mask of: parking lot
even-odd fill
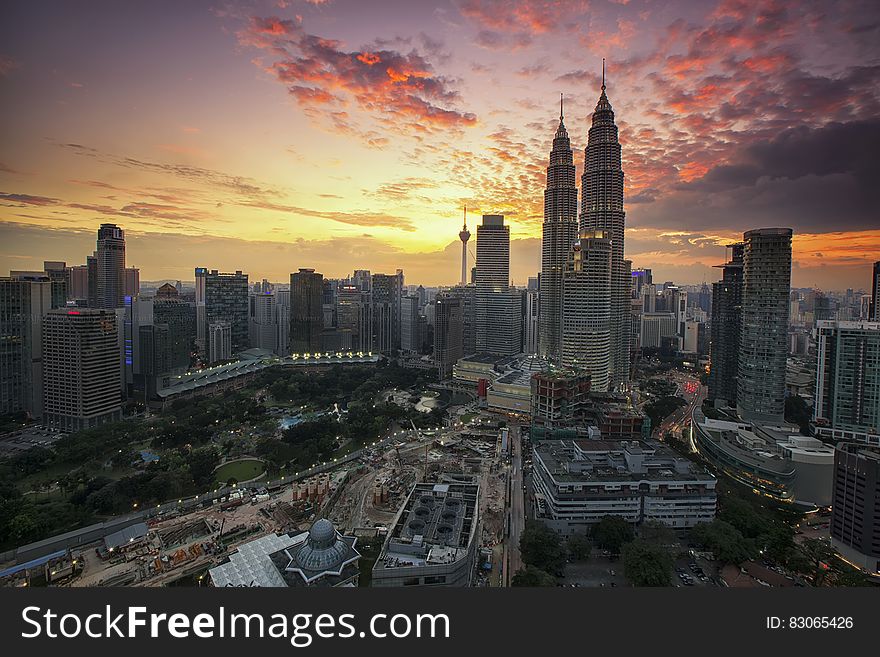
[[[674,586],[681,587],[686,587],[717,586],[719,581],[717,570],[713,564],[699,557],[687,555],[676,560],[674,567],[673,581]]]
[[[619,560],[613,561],[606,557],[596,556],[591,556],[588,561],[568,563],[565,569],[564,586],[595,587],[628,586],[622,572],[623,565]]]

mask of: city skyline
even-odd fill
[[[875,165],[866,147],[877,134],[878,75],[875,4],[858,2],[846,12],[831,12],[820,2],[797,11],[788,3],[553,3],[513,2],[509,13],[495,11],[493,2],[361,3],[286,0],[220,7],[197,1],[164,13],[161,5],[94,3],[85,11],[58,3],[40,15],[40,36],[13,33],[16,25],[37,20],[28,5],[6,6],[0,62],[4,130],[0,156],[0,218],[4,239],[0,268],[34,270],[46,259],[84,264],[99,223],[115,223],[126,232],[128,264],[140,268],[143,281],[190,280],[197,264],[281,282],[300,267],[311,267],[332,278],[359,268],[388,272],[403,268],[411,282],[452,285],[459,279],[461,208],[465,203],[474,214],[504,214],[511,226],[511,276],[521,286],[540,269],[543,175],[557,120],[559,92],[565,92],[567,125],[579,180],[590,116],[600,82],[602,56],[608,59],[608,86],[621,120],[627,206],[626,258],[637,268],[652,268],[657,279],[690,284],[713,282],[726,245],[751,228],[785,226],[794,229],[792,286],[829,289],[866,288],[872,262],[880,257],[880,230],[876,229]],[[138,34],[123,38],[125,26],[137,22]],[[870,29],[853,27],[854,11]]]

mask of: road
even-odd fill
[[[706,387],[701,385],[698,379],[686,377],[679,384],[679,394],[687,401],[687,405],[678,409],[668,416],[654,432],[655,438],[659,438],[669,433],[678,434],[690,425],[692,414],[695,408],[701,405],[707,394]]]
[[[522,566],[519,544],[521,535],[525,525],[521,439],[521,433],[518,425],[511,425],[510,430],[511,460],[508,482],[509,489],[508,510],[508,531],[504,545],[504,573],[503,582],[505,586],[509,586],[513,576]]]

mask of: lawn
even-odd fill
[[[221,465],[215,472],[215,477],[218,482],[225,484],[229,479],[233,478],[238,482],[246,481],[254,478],[262,474],[265,470],[265,465],[262,461],[254,459],[245,459]]]

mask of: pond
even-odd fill
[[[285,416],[280,418],[279,425],[281,430],[285,430],[297,425],[303,421],[301,414],[296,416]]]

